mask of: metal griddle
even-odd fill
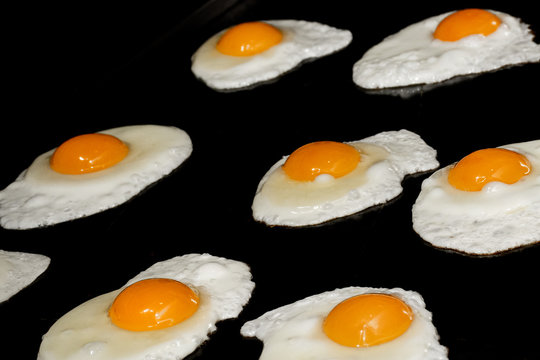
[[[476,149],[538,139],[539,64],[526,64],[407,93],[364,92],[352,82],[352,66],[367,49],[403,27],[433,15],[471,5],[464,2],[422,5],[331,1],[234,1],[230,0],[137,6],[103,5],[29,6],[12,13],[5,55],[8,60],[6,110],[3,119],[3,167],[0,186],[4,188],[39,155],[74,135],[125,125],[150,123],[177,126],[187,131],[193,140],[194,153],[180,168],[127,203],[97,215],[41,229],[19,231],[0,229],[0,249],[45,254],[53,259],[49,268],[38,280],[0,306],[4,327],[2,349],[14,349],[19,359],[35,359],[42,336],[60,316],[86,300],[119,287],[152,264],[181,254],[205,252],[246,262],[251,268],[256,286],[252,298],[238,318],[219,323],[217,331],[189,358],[198,360],[222,358],[257,359],[263,346],[257,339],[245,339],[238,333],[242,324],[274,308],[328,290],[345,286],[399,287],[422,294],[444,345],[449,348],[450,359],[538,359],[538,329],[529,325],[540,321],[536,294],[540,245],[495,256],[473,257],[437,249],[424,242],[412,229],[411,208],[428,173],[409,176],[403,181],[404,191],[397,199],[354,215],[318,226],[294,229],[266,226],[251,219],[251,202],[260,178],[276,160],[308,142],[318,140],[353,141],[387,130],[407,129],[417,133],[438,152],[438,159],[443,167]],[[190,70],[190,55],[210,36],[225,27],[242,21],[288,18],[316,21],[353,31],[353,41],[345,50],[303,65],[272,83],[237,92],[215,92],[193,77]],[[511,2],[474,5],[493,8],[520,17],[540,34],[540,16],[525,3]]]

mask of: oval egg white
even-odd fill
[[[488,36],[472,35],[456,41],[441,41],[433,37],[433,33],[441,20],[453,12],[437,15],[411,25],[396,33],[387,37],[367,51],[353,66],[353,80],[358,86],[368,89],[377,89],[436,83],[461,75],[475,74],[495,70],[505,66],[540,61],[540,45],[533,41],[534,35],[521,20],[505,13],[489,10],[501,19],[502,23],[496,31]]]
[[[424,300],[418,293],[397,288],[392,289],[361,287],[347,287],[326,292],[311,296],[291,304],[285,305],[270,311],[253,320],[246,322],[241,329],[241,334],[246,337],[255,337],[261,340],[264,346],[259,360],[282,360],[305,359],[320,360],[333,359],[338,360],[342,359],[401,360],[416,359],[439,360],[448,359],[446,347],[439,344],[439,338],[437,331],[432,322],[432,315],[425,307]],[[328,314],[337,304],[346,299],[358,294],[380,293],[395,296],[404,302],[413,310],[414,319],[406,332],[399,337],[386,343],[368,347],[357,348],[340,345],[329,339],[322,330],[323,321]]]
[[[221,31],[210,38],[192,55],[192,71],[195,76],[212,88],[220,90],[244,88],[262,82],[274,79],[300,65],[303,61],[328,55],[344,48],[352,41],[351,31],[339,29],[324,24],[299,20],[269,20],[265,22],[282,31],[283,37],[282,42],[261,53],[251,56],[242,57],[223,55],[216,48],[217,42],[226,30]]]
[[[38,356],[39,360],[66,359],[78,360],[87,359],[165,359],[181,359],[191,353],[202,343],[208,339],[208,335],[216,330],[216,322],[237,316],[249,300],[254,286],[249,267],[241,262],[207,254],[187,254],[156,263],[127,282],[122,288],[93,298],[70,311],[55,322],[43,337]],[[150,331],[130,331],[119,328],[112,323],[108,315],[108,310],[116,296],[127,286],[141,280],[151,278],[165,278],[177,280],[196,289],[200,299],[199,309],[189,318],[169,328]]]
[[[6,301],[21,290],[30,284],[47,269],[50,263],[50,258],[45,255],[21,252],[0,250],[0,302]]]
[[[287,158],[286,156],[273,165],[260,181],[252,204],[253,218],[268,225],[299,226],[319,224],[326,221],[356,213],[372,206],[386,202],[400,194],[402,190],[401,182],[407,174],[431,170],[437,167],[436,151],[425,143],[418,135],[407,130],[383,132],[362,140],[346,143],[355,147],[360,151],[362,159],[356,169],[343,177],[319,182],[302,182],[290,180],[281,168]]]
[[[453,164],[438,170],[423,182],[420,193],[412,209],[413,228],[423,239],[437,247],[475,255],[487,255],[505,251],[540,241],[540,223],[537,218],[540,213],[540,139],[528,142],[512,144],[500,147],[524,154],[531,163],[532,172],[513,184],[505,184],[498,182],[489,183],[480,191],[469,192],[456,189],[448,183],[448,171],[452,168]]]
[[[154,125],[133,125],[102,131],[102,133],[112,135],[120,139],[129,146],[129,153],[123,160],[114,166],[94,173],[71,175],[60,174],[50,168],[49,162],[55,148],[37,157],[27,170],[23,171],[13,183],[0,192],[0,226],[10,229],[26,229],[50,225],[94,214],[124,203],[152,183],[173,171],[189,157],[192,151],[191,140],[186,132],[175,127]]]

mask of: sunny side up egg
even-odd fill
[[[414,359],[439,360],[448,359],[447,348],[439,344],[439,337],[436,329],[432,322],[432,314],[426,309],[424,300],[418,293],[397,288],[392,289],[359,287],[347,287],[314,295],[270,311],[256,319],[246,322],[241,329],[241,334],[246,337],[255,337],[263,341],[263,349],[259,360],[292,360],[302,359],[321,360],[334,359],[407,360]]]
[[[252,281],[250,269],[245,263],[208,254],[187,254],[156,263],[130,280],[121,288],[94,298],[73,309],[56,321],[44,336],[38,354],[38,360],[67,359],[73,360],[148,359],[181,359],[190,354],[208,339],[208,334],[214,332],[218,321],[237,317],[250,298],[255,285]]]
[[[0,250],[0,302],[6,301],[36,280],[48,267],[50,263],[50,258],[45,255],[21,252]]]
[[[437,247],[475,255],[489,255],[540,242],[540,139],[526,142],[507,145],[496,148],[481,149],[466,156],[458,162],[438,170],[423,182],[420,193],[412,209],[413,228],[423,239]]]
[[[217,90],[240,89],[274,79],[295,68],[307,60],[325,56],[345,48],[352,40],[351,31],[339,29],[315,22],[295,20],[270,20],[242,23],[220,32],[209,38],[192,56],[192,71],[196,77],[200,79],[210,87]]]
[[[154,125],[133,125],[106,130],[99,133],[79,135],[66,141],[58,147],[39,156],[13,183],[0,192],[0,226],[9,229],[27,229],[51,225],[94,214],[124,203],[148,186],[171,172],[187,159],[192,151],[191,139],[184,131],[175,127]]]
[[[362,140],[344,143],[329,141],[314,142],[301,147],[289,156],[285,156],[273,165],[260,181],[252,204],[253,218],[268,225],[299,226],[313,225],[356,213],[369,207],[386,202],[400,194],[403,190],[401,183],[405,175],[430,170],[439,166],[435,150],[429,146],[416,134],[407,130],[382,132]]]
[[[491,71],[507,66],[540,61],[540,45],[533,41],[534,37],[528,26],[519,19],[508,14],[496,11],[479,9],[464,9],[435,16],[411,25],[388,37],[370,49],[353,65],[353,80],[358,86],[368,89],[376,89],[436,83],[462,75],[468,75]]]

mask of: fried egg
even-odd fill
[[[313,360],[340,359],[371,359],[398,360],[419,359],[439,360],[447,359],[447,348],[439,344],[439,336],[432,322],[432,314],[426,309],[424,301],[420,294],[398,288],[391,289],[360,287],[347,287],[311,296],[268,312],[256,319],[246,322],[241,328],[241,334],[246,337],[256,337],[264,342],[260,360],[309,359]]]
[[[288,156],[285,156],[273,165],[260,181],[252,205],[253,217],[258,221],[271,225],[297,226],[312,225],[355,213],[372,206],[386,202],[400,194],[402,190],[401,182],[405,175],[435,169],[438,165],[435,150],[429,146],[416,134],[407,130],[383,132],[359,141],[347,142],[321,141],[304,145]]]
[[[274,79],[298,66],[306,60],[325,56],[345,48],[352,40],[351,32],[315,22],[296,20],[271,20],[247,22],[239,24],[222,31],[209,38],[192,56],[192,71],[196,77],[200,79],[210,87],[218,90],[245,88],[252,85]]]
[[[6,301],[36,280],[36,278],[44,272],[48,267],[50,263],[50,258],[45,255],[21,252],[9,251],[0,250],[0,302]]]
[[[187,254],[156,263],[127,282],[122,288],[96,297],[73,309],[57,320],[43,337],[38,356],[38,360],[81,359],[182,359],[200,346],[216,328],[216,321],[237,317],[250,298],[254,285],[249,268],[245,263],[207,254]]]
[[[179,166],[192,153],[192,143],[186,132],[175,127],[152,125],[135,125],[115,128],[98,133],[79,135],[64,142],[60,146],[41,155],[11,184],[0,192],[0,226],[9,229],[26,229],[51,225],[97,213],[125,202],[137,194],[150,184],[158,180]]]
[[[450,12],[429,18],[409,26],[385,39],[377,45],[368,50],[353,66],[353,81],[362,88],[372,89],[436,83],[462,75],[476,74],[495,70],[506,66],[540,61],[540,45],[533,42],[534,36],[527,24],[508,14],[497,11],[480,9],[465,9]]]
[[[438,170],[423,182],[420,193],[412,209],[413,228],[423,239],[437,247],[475,255],[493,254],[535,243],[540,241],[540,139],[498,147],[478,150],[466,156],[458,162]]]

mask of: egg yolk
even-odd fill
[[[387,342],[400,336],[408,329],[414,317],[412,310],[409,306],[399,299],[393,296],[384,294],[363,294],[346,299],[333,308],[323,322],[323,331],[330,339],[339,344],[350,347],[367,347]]]
[[[290,179],[301,181],[312,181],[319,175],[324,174],[328,174],[336,178],[342,177],[354,170],[360,161],[361,157],[360,153],[352,146],[344,143],[331,141],[320,141],[307,144],[294,151],[287,159],[282,168]]]
[[[132,331],[142,331],[163,329],[172,326],[181,322],[193,315],[198,308],[199,304],[199,297],[190,287],[176,280],[159,278],[153,278],[140,281],[133,284],[124,289],[115,299],[109,310],[109,316],[112,322],[117,326],[124,329]]]
[[[475,34],[480,34],[486,36],[494,32],[499,26],[501,22],[500,18],[488,11],[480,9],[466,9],[464,10],[456,11],[445,18],[440,22],[434,33],[434,37],[443,41],[456,41],[464,37]]]
[[[94,172],[102,170],[112,166],[123,160],[129,151],[128,146],[120,140],[112,135],[102,134],[87,134],[74,137],[61,144],[55,151],[50,160],[50,167],[58,173],[75,175]]]
[[[251,56],[263,52],[282,41],[283,35],[280,30],[269,24],[262,22],[247,22],[232,27],[225,32],[219,40],[216,46],[217,50],[223,54],[234,56]]]
[[[492,181],[497,181],[509,184],[513,184],[531,172],[531,165],[528,159],[523,155],[513,151],[501,148],[490,148],[476,151],[468,155],[459,161],[448,173],[448,180],[451,185],[459,190],[470,191],[480,191],[484,185]]]

